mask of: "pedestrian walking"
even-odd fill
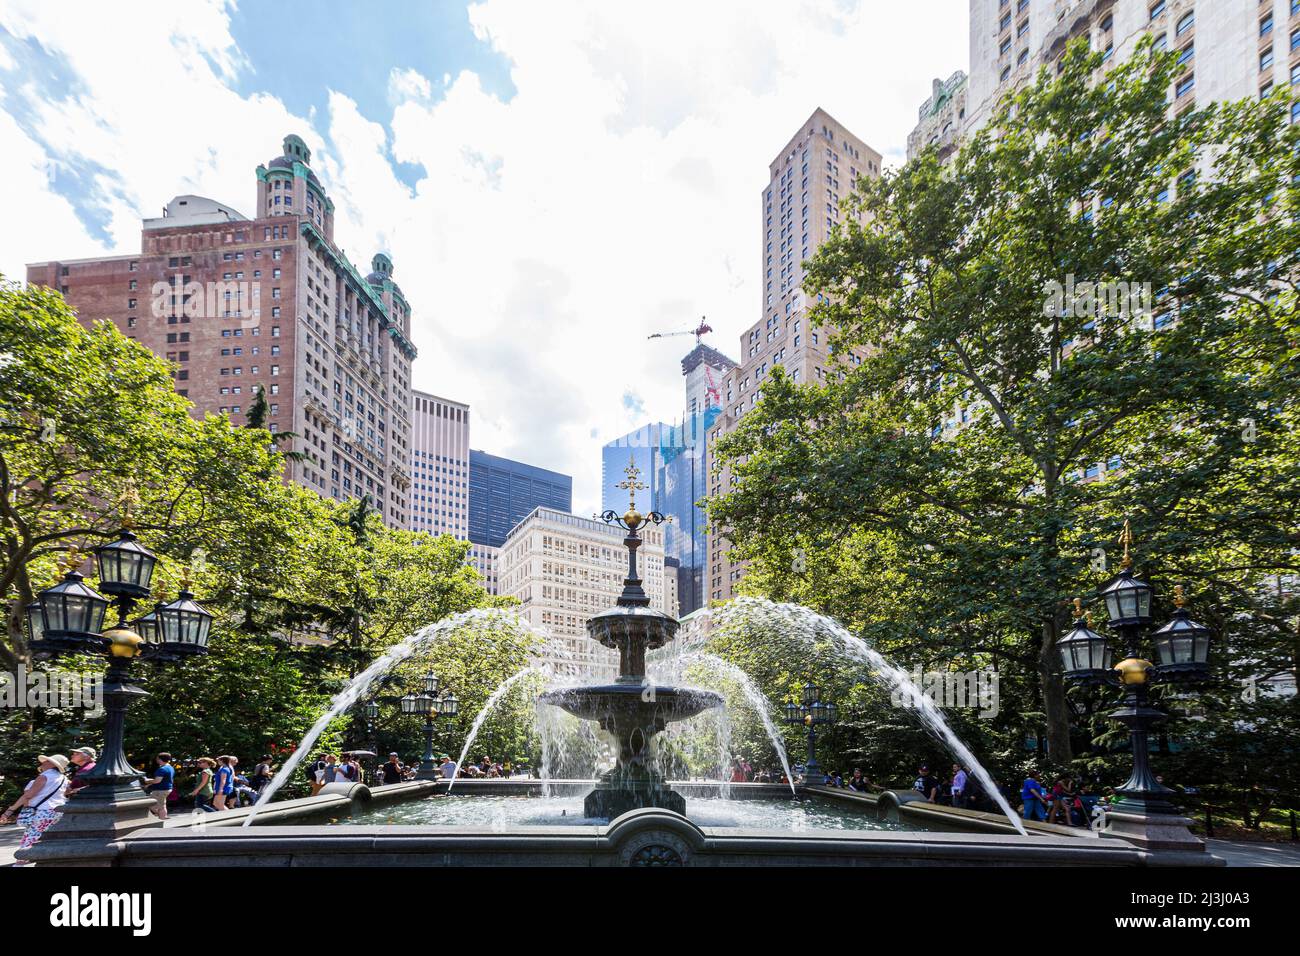
[[[67,779],[64,774],[69,762],[66,756],[59,754],[38,756],[38,775],[28,783],[20,797],[0,815],[0,824],[7,825],[15,822],[25,828],[19,849],[25,849],[35,845],[46,830],[61,818],[66,800]]]
[[[193,800],[195,809],[212,812],[216,809],[213,805],[214,789],[213,783],[216,761],[209,757],[200,757],[197,762],[196,784],[190,796]]]
[[[161,820],[166,820],[168,816],[167,806],[174,784],[174,769],[171,765],[171,754],[163,752],[156,755],[156,767],[153,776],[144,781],[145,789],[155,800],[155,806],[149,811]]]

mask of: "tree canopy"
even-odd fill
[[[762,400],[718,446],[718,459],[735,476],[734,488],[709,502],[710,522],[752,566],[742,588],[830,611],[904,663],[948,668],[995,666],[1022,691],[1002,740],[1010,751],[1039,738],[1062,765],[1072,757],[1071,722],[1093,739],[1103,728],[1093,691],[1065,692],[1054,645],[1070,622],[1069,599],[1092,596],[1118,568],[1116,539],[1127,518],[1137,538],[1136,567],[1158,590],[1157,614],[1168,614],[1172,584],[1187,585],[1193,612],[1219,635],[1214,658],[1220,677],[1294,675],[1297,658],[1295,575],[1300,466],[1296,427],[1297,259],[1300,254],[1300,141],[1282,99],[1216,104],[1173,113],[1169,100],[1177,59],[1144,42],[1132,57],[1103,75],[1104,57],[1075,42],[1059,67],[1013,96],[946,166],[931,152],[875,180],[860,180],[842,226],[808,263],[804,288],[825,293],[810,317],[830,330],[834,365],[826,383],[794,384],[779,365],[761,385]],[[1233,709],[1237,685],[1204,696]]]

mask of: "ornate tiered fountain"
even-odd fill
[[[636,808],[659,807],[685,814],[685,799],[670,788],[656,765],[654,737],[669,723],[684,720],[724,703],[721,695],[710,691],[654,685],[646,678],[646,653],[671,641],[679,626],[677,619],[651,607],[637,570],[637,548],[641,545],[640,528],[665,522],[664,516],[654,510],[644,515],[636,510],[635,492],[644,488],[633,460],[625,471],[627,478],[617,486],[629,492],[629,509],[621,516],[611,510],[601,516],[606,523],[619,525],[627,532],[624,543],[628,549],[628,573],[615,606],[587,620],[589,637],[619,652],[619,675],[613,684],[569,688],[546,693],[541,699],[581,718],[595,721],[618,742],[618,765],[599,776],[597,787],[584,798],[584,816],[611,819]]]

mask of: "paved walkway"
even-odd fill
[[[15,862],[14,854],[20,844],[24,828],[16,825],[0,826],[0,866],[8,866]]]
[[[1263,866],[1268,867],[1300,867],[1300,843],[1241,842],[1209,839],[1206,847],[1215,855],[1225,859],[1229,867]]]

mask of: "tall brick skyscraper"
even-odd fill
[[[846,215],[839,203],[853,192],[856,179],[879,177],[882,156],[818,107],[769,164],[769,182],[762,195],[763,306],[760,319],[742,335],[740,365],[728,370],[720,385],[722,413],[709,427],[710,462],[713,442],[733,429],[760,399],[765,378],[779,364],[795,382],[820,383],[833,373],[835,362],[859,360],[854,352],[832,357],[828,347],[827,329],[811,327],[806,312],[822,298],[817,290],[804,290],[803,262],[811,257]],[[708,535],[707,596],[712,601],[729,601],[746,568],[744,563],[729,558],[725,529]],[[710,475],[709,496],[718,496],[730,488],[731,474],[725,469]]]
[[[411,308],[392,277],[393,263],[384,253],[373,256],[370,273],[363,276],[334,243],[334,206],[310,165],[310,151],[297,135],[284,139],[283,154],[257,169],[257,214],[251,221],[223,203],[195,195],[178,196],[168,203],[161,218],[143,220],[141,254],[28,264],[27,282],[59,289],[84,322],[109,318],[126,334],[175,364],[176,389],[194,404],[194,414],[225,413],[243,425],[259,387],[266,390],[269,429],[296,433],[280,447],[304,453],[304,459],[287,463],[286,478],[341,501],[369,494],[387,524],[407,528],[410,518],[411,364],[417,353],[410,339]]]

